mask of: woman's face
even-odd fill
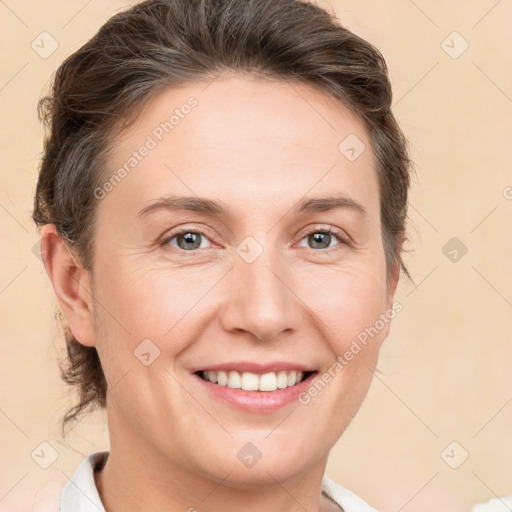
[[[135,447],[141,456],[199,475],[243,486],[285,479],[323,465],[331,447],[350,422],[366,394],[381,344],[389,329],[388,319],[397,277],[386,288],[386,268],[380,228],[380,204],[376,165],[365,126],[345,107],[305,84],[272,83],[225,75],[213,81],[162,92],[151,101],[134,124],[115,141],[108,172],[117,176],[98,191],[94,286],[95,340],[109,386],[108,411],[112,448]],[[365,328],[382,327],[363,343]]]

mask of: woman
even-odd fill
[[[369,387],[379,350],[400,305],[392,302],[402,265],[410,165],[407,143],[390,110],[391,90],[385,62],[378,50],[337,23],[327,12],[312,4],[295,0],[148,0],[114,16],[57,70],[51,95],[40,102],[40,114],[48,127],[32,219],[41,227],[41,245],[44,264],[65,319],[69,361],[63,377],[80,392],[80,402],[64,417],[64,427],[92,407],[106,407],[111,446],[109,452],[96,452],[85,459],[62,493],[61,512],[163,510],[368,511],[375,509],[324,475],[329,451],[354,417]]]

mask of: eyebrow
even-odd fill
[[[182,197],[171,196],[161,198],[150,204],[138,212],[137,217],[144,217],[155,211],[162,210],[182,210],[200,212],[212,216],[230,216],[230,211],[226,204],[221,202],[199,197]],[[351,210],[364,217],[368,217],[368,213],[364,206],[346,195],[340,194],[328,196],[304,198],[295,204],[291,209],[297,214],[315,212],[322,212],[337,209],[346,209]]]

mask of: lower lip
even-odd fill
[[[314,372],[298,384],[290,387],[273,391],[247,391],[240,389],[235,389],[209,382],[194,374],[193,375],[204,387],[212,395],[240,409],[251,411],[263,412],[267,411],[271,412],[281,408],[295,401],[298,401],[298,396],[310,386],[317,373],[318,372]]]

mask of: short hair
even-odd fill
[[[92,272],[95,252],[94,236],[97,200],[93,191],[105,181],[110,144],[114,136],[134,121],[147,101],[160,91],[193,82],[209,80],[227,71],[272,80],[294,81],[311,85],[340,101],[364,123],[376,158],[380,198],[381,231],[388,279],[392,271],[402,271],[410,278],[402,257],[411,169],[408,143],[391,110],[392,94],[386,62],[378,49],[343,26],[336,17],[314,4],[300,0],[147,0],[111,17],[90,40],[63,62],[54,74],[50,93],[39,100],[38,113],[46,131],[32,217],[37,226],[53,223],[60,235],[79,257],[83,268]],[[62,380],[78,390],[79,402],[67,412],[62,421],[62,429],[87,410],[106,406],[107,385],[96,348],[83,346],[73,336],[68,326],[64,325],[67,351],[66,365],[60,367]]]

